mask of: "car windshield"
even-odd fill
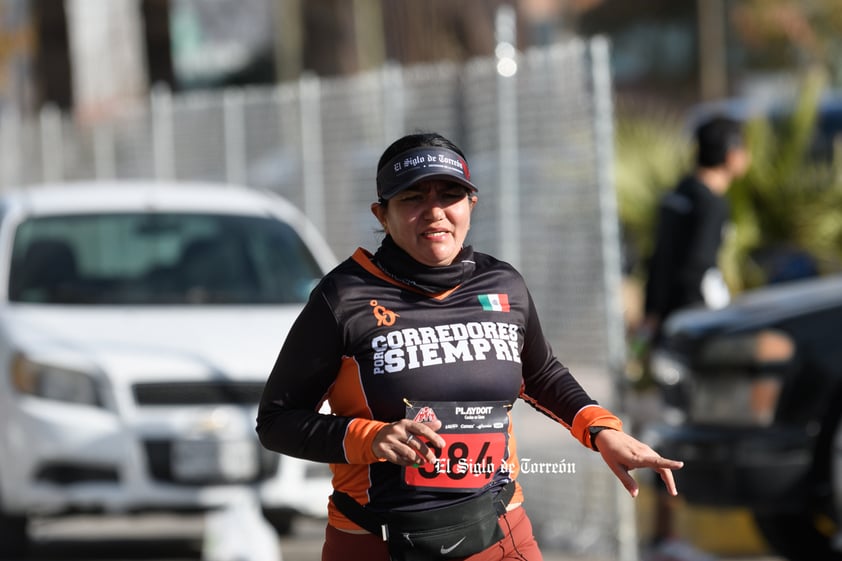
[[[304,302],[322,271],[297,233],[286,223],[270,218],[247,216],[192,214],[137,213],[49,216],[29,219],[18,226],[14,241],[9,287],[9,299],[14,302],[67,304],[276,304]]]

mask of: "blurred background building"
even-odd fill
[[[614,79],[618,94],[649,98],[680,105],[769,87],[778,88],[802,67],[817,63],[826,66],[838,84],[842,61],[842,15],[837,0],[794,2],[787,0],[646,0],[632,3],[616,0],[483,0],[406,2],[398,0],[63,0],[4,0],[0,5],[0,101],[3,106],[27,112],[48,103],[75,110],[77,115],[90,119],[108,110],[110,104],[142,95],[157,82],[167,84],[173,91],[293,80],[306,71],[321,76],[350,74],[382,66],[387,62],[406,64],[487,56],[495,51],[494,12],[500,4],[511,4],[518,10],[518,48],[551,44],[567,36],[605,34],[612,39]]]

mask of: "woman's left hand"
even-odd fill
[[[678,495],[672,471],[683,467],[683,462],[662,457],[649,446],[639,441],[627,433],[615,430],[608,429],[600,431],[596,436],[597,447],[604,461],[628,491],[632,497],[636,497],[639,491],[639,487],[636,480],[631,476],[630,471],[637,468],[651,468],[658,472],[671,495]]]

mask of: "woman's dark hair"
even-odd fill
[[[422,147],[435,147],[446,148],[457,153],[464,159],[466,159],[462,150],[451,141],[445,137],[435,132],[421,132],[407,135],[398,139],[386,148],[379,160],[377,166],[377,173],[390,161],[396,156],[410,149]]]

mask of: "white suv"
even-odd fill
[[[27,520],[34,516],[79,512],[114,512],[200,510],[222,506],[246,486],[254,488],[269,519],[281,530],[295,513],[324,516],[330,488],[330,472],[324,466],[271,453],[259,446],[255,431],[256,409],[263,385],[287,332],[315,283],[334,262],[330,249],[301,213],[279,197],[233,186],[136,182],[36,186],[0,197],[0,558],[18,556],[27,544]]]

